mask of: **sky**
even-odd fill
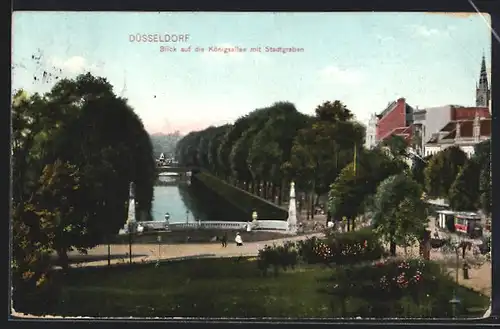
[[[340,100],[354,113],[357,119],[365,123],[373,113],[380,113],[392,101],[403,96],[411,106],[421,108],[453,104],[466,106],[475,104],[475,86],[479,77],[481,58],[485,54],[488,72],[491,64],[491,37],[488,14],[376,13],[224,13],[42,12],[15,12],[13,16],[12,41],[12,86],[14,90],[22,88],[30,93],[48,91],[55,83],[55,79],[32,79],[44,71],[71,78],[84,71],[107,78],[117,95],[127,98],[150,133],[187,132],[230,122],[255,109],[265,107],[279,101],[292,101],[300,112],[312,114],[318,105],[326,101]],[[131,36],[136,34],[168,38],[170,42],[131,42]],[[210,51],[209,47],[246,48],[246,52],[223,53]],[[266,52],[266,47],[299,48],[300,52]],[[176,47],[176,52],[160,50],[165,46]],[[249,51],[259,46],[261,52]],[[182,35],[184,40],[172,41]],[[191,52],[181,52],[189,47]]]

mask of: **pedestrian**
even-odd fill
[[[221,239],[222,248],[223,247],[227,247],[227,239],[228,241],[227,233],[224,233]]]
[[[236,234],[235,241],[237,246],[241,246],[243,245],[243,241],[238,231]]]

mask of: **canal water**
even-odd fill
[[[191,223],[196,221],[195,216],[199,218],[201,214],[194,214],[192,209],[186,205],[184,200],[181,194],[179,186],[171,185],[173,186],[154,186],[154,198],[152,206],[152,216],[154,221],[163,221],[166,213],[170,214],[169,223]]]
[[[160,180],[164,183],[154,187],[154,196],[151,213],[153,221],[164,221],[166,212],[169,214],[169,223],[194,223],[200,221],[242,221],[244,217],[240,209],[214,194],[211,190],[194,180],[190,185],[185,181],[176,181],[172,178],[162,177]]]

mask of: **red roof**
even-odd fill
[[[394,129],[384,136],[381,140],[384,140],[390,137],[391,136],[400,136],[404,138],[405,138],[405,140],[409,142],[412,134],[412,127],[410,126],[406,127],[399,127]]]
[[[489,108],[485,107],[454,107],[453,110],[452,116],[452,120],[464,120],[473,119],[476,115],[480,117],[481,118],[490,118],[491,116],[490,111],[489,113]]]
[[[456,134],[457,122],[460,126],[460,138],[474,138],[474,119],[471,120],[465,120],[451,121],[439,132],[443,136],[440,140],[452,140],[456,138]],[[481,118],[480,121],[480,137],[491,137],[491,118]],[[433,143],[437,142],[437,136],[434,136],[428,143]]]

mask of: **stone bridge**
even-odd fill
[[[175,231],[193,229],[215,229],[240,230],[245,231],[249,223],[245,222],[214,221],[201,221],[194,223],[169,223],[165,221],[147,221],[145,222],[139,222],[139,224],[153,230],[162,230]],[[288,221],[270,220],[260,220],[256,223],[250,224],[253,230],[288,231]]]
[[[172,173],[185,174],[189,172],[193,171],[194,168],[179,166],[158,166],[157,169],[159,173]]]

